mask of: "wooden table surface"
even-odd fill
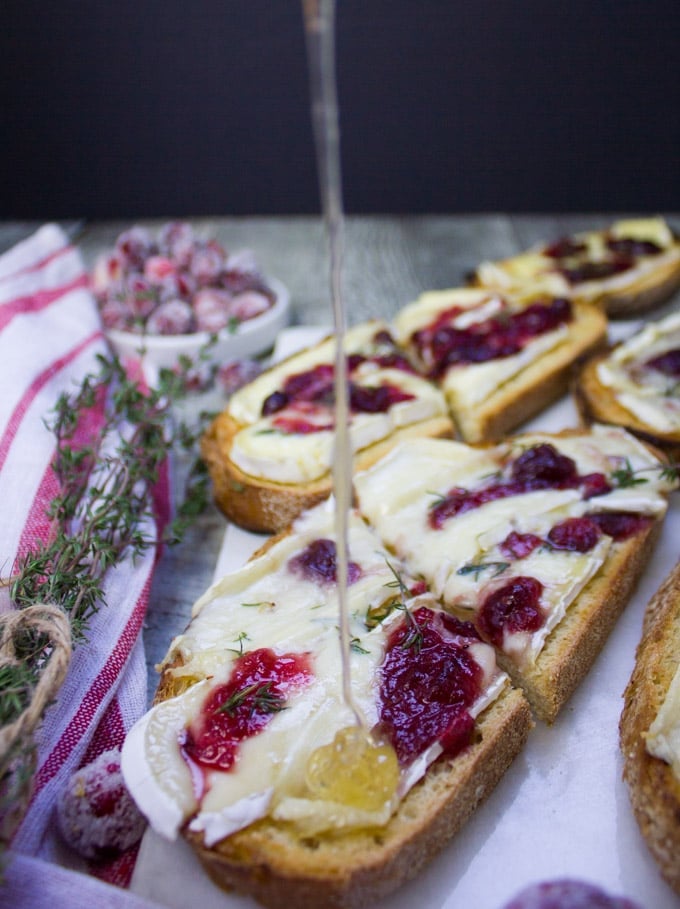
[[[576,213],[565,215],[489,215],[353,216],[346,218],[343,283],[350,324],[371,317],[389,317],[424,290],[457,286],[481,260],[507,257],[540,240],[557,238],[571,231],[602,227],[621,215]],[[231,251],[243,248],[252,249],[265,273],[279,278],[291,292],[293,324],[326,325],[332,323],[329,300],[326,243],[322,220],[318,217],[294,216],[286,217],[191,218],[196,232],[217,237]],[[156,571],[145,628],[150,697],[156,684],[155,664],[163,657],[173,636],[185,628],[192,604],[210,584],[225,529],[225,518],[213,507],[200,520],[180,546],[165,551]],[[131,222],[91,222],[74,220],[62,223],[90,265]],[[28,222],[0,222],[0,252],[34,231],[39,225]],[[680,234],[680,214],[664,213],[672,227]],[[154,228],[163,220],[138,222]]]

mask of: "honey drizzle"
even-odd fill
[[[347,318],[342,285],[342,267],[344,252],[344,223],[340,158],[339,125],[335,71],[335,0],[302,0],[307,48],[312,117],[321,203],[326,231],[330,264],[330,288],[335,337],[335,443],[333,461],[333,485],[335,504],[336,556],[343,699],[352,712],[359,727],[366,728],[366,721],[354,699],[351,688],[349,611],[347,590],[349,551],[348,543],[349,517],[353,494],[352,481],[352,453],[349,430],[348,377],[344,346]]]

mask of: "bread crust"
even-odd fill
[[[246,474],[231,459],[230,455],[236,434],[243,427],[225,410],[214,419],[201,441],[201,454],[208,467],[213,484],[214,499],[222,512],[231,520],[244,529],[258,533],[275,533],[285,528],[304,510],[314,506],[328,497],[332,489],[332,477],[330,472],[317,480],[302,484],[278,483]],[[398,429],[388,437],[356,453],[354,461],[355,470],[363,470],[370,466],[401,440],[414,436],[449,437],[453,436],[453,424],[449,417],[442,415]]]
[[[644,838],[667,883],[680,896],[680,783],[669,765],[648,753],[645,746],[645,736],[658,711],[677,668],[680,655],[680,561],[661,585],[650,601],[645,612],[641,639],[636,652],[636,662],[624,695],[624,705],[619,726],[620,744],[623,757],[623,777],[627,786],[634,815]]]
[[[248,894],[270,909],[292,909],[315,906],[357,908],[371,905],[419,873],[462,827],[479,804],[489,795],[524,744],[533,724],[528,704],[520,691],[508,687],[478,720],[476,741],[455,758],[440,758],[405,798],[386,827],[330,837],[300,838],[291,826],[264,819],[206,849],[199,835],[186,830],[185,835],[212,880],[221,887]]]
[[[472,412],[453,414],[461,439],[469,443],[501,441],[509,432],[535,416],[567,392],[570,386],[574,363],[606,346],[607,319],[597,308],[578,302],[574,306],[574,318],[569,327],[569,334],[564,343],[547,353],[511,379],[485,401],[476,406]]]
[[[594,303],[600,305],[611,318],[625,318],[643,314],[667,301],[680,287],[680,258],[676,261],[667,263],[662,266],[639,277],[627,287],[613,291],[604,291],[590,300]],[[574,294],[578,299],[578,292]]]
[[[587,425],[598,422],[622,427],[638,437],[642,441],[657,447],[673,460],[680,457],[680,432],[670,433],[661,433],[639,419],[619,403],[612,388],[602,384],[599,380],[597,372],[599,364],[610,355],[614,347],[609,348],[590,357],[580,364],[574,375],[571,385],[571,393],[581,420]]]

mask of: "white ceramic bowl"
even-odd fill
[[[241,322],[235,330],[223,329],[216,335],[216,340],[208,347],[211,337],[208,332],[172,335],[142,335],[115,329],[106,330],[106,334],[114,350],[123,363],[139,361],[148,379],[152,382],[161,368],[174,368],[184,355],[199,365],[210,363],[220,364],[265,353],[272,348],[280,331],[286,327],[290,318],[290,296],[286,287],[278,279],[266,278],[267,284],[275,293],[276,299],[272,307],[256,317]],[[197,360],[205,347],[208,360]]]

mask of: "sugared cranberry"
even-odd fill
[[[478,639],[477,634],[465,623],[450,624],[443,614],[420,608],[413,613],[412,622],[403,619],[389,636],[384,659],[380,669],[380,727],[390,740],[401,763],[406,764],[432,744],[439,741],[448,753],[456,754],[469,743],[475,723],[468,710],[480,692],[482,670],[467,651],[468,643]]]
[[[553,881],[532,884],[525,888],[505,905],[504,909],[641,909],[638,905],[624,897],[611,896],[600,888],[586,882],[570,879],[562,879]]]
[[[289,560],[288,566],[291,571],[309,581],[325,584],[337,583],[337,549],[334,541],[327,539],[318,539],[309,544],[305,550]],[[351,584],[358,580],[361,575],[361,568],[357,563],[350,561],[347,567],[347,581]]]
[[[236,661],[229,681],[215,689],[206,700],[199,717],[184,734],[180,745],[186,758],[207,769],[229,770],[236,760],[240,743],[261,731],[271,720],[274,714],[285,708],[286,697],[293,691],[302,687],[313,677],[308,655],[296,653],[279,655],[266,647],[244,653]]]
[[[533,632],[541,628],[544,622],[544,616],[540,606],[540,601],[543,585],[537,579],[527,576],[517,576],[489,594],[483,602],[478,614],[477,625],[482,636],[491,643],[499,647],[503,644],[504,633]]]
[[[219,367],[216,377],[217,384],[225,395],[230,395],[261,374],[263,367],[261,362],[255,359],[244,359],[226,363]]]
[[[146,329],[149,334],[156,335],[168,335],[183,334],[191,331],[193,323],[193,313],[190,305],[183,301],[176,299],[162,303],[153,311],[147,320]]]
[[[513,530],[499,545],[500,552],[507,558],[515,560],[525,558],[538,548],[544,544],[543,538],[531,533],[520,533]]]
[[[125,268],[142,272],[145,260],[156,251],[151,235],[144,227],[135,226],[120,234],[116,242],[116,251]]]
[[[116,748],[104,752],[92,762],[73,773],[66,785],[58,794],[56,813],[59,830],[66,842],[82,856],[91,860],[110,860],[134,845],[142,838],[146,825],[145,819],[138,809],[125,785],[120,767],[120,750]]]
[[[574,551],[584,553],[589,551],[595,547],[601,535],[600,529],[597,523],[586,517],[574,517],[567,519],[552,527],[548,535],[548,540],[555,549]]]
[[[633,512],[601,512],[588,515],[589,519],[595,523],[603,533],[611,537],[616,541],[625,540],[649,527],[653,520],[650,516],[638,514]]]
[[[676,348],[665,352],[647,361],[645,365],[650,368],[662,373],[665,375],[676,378],[680,378],[680,348]]]

